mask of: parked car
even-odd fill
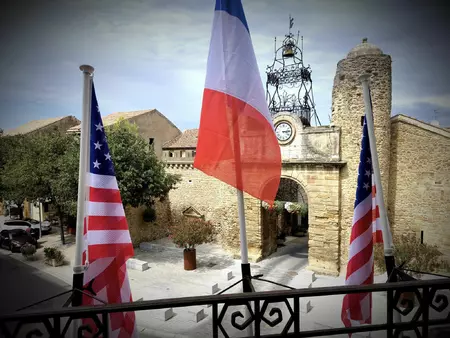
[[[43,220],[41,226],[42,224],[41,230],[43,234],[49,233],[52,229],[51,223],[47,220],[44,221]],[[39,221],[32,219],[24,219],[24,221],[29,222],[34,225],[36,226],[36,224],[39,230]]]
[[[39,239],[39,229],[40,231],[39,222],[37,223],[39,224],[34,224],[28,221],[20,220],[8,220],[4,222],[5,223],[1,226],[0,230],[7,230],[20,229],[24,230],[30,234],[30,235],[36,239]]]
[[[20,252],[21,247],[27,243],[34,245],[37,249],[37,240],[30,235],[30,233],[25,230],[21,229],[13,229],[11,230],[4,230],[0,231],[0,247],[11,251],[12,252]]]

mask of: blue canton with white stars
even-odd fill
[[[102,120],[95,92],[94,84],[92,82],[91,118],[90,125],[90,173],[104,175],[115,176],[114,166],[112,160],[103,126]]]
[[[355,207],[369,196],[372,194],[372,172],[373,172],[368,130],[365,115],[364,119],[363,132],[361,145],[360,160],[358,172],[356,198],[354,207]]]

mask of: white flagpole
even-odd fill
[[[365,105],[366,122],[368,130],[370,147],[375,184],[376,184],[377,201],[379,205],[380,218],[379,218],[382,231],[386,269],[388,278],[390,277],[392,272],[395,267],[395,259],[393,251],[394,247],[393,246],[392,236],[385,207],[383,191],[381,180],[378,156],[376,146],[376,140],[374,130],[374,124],[370,93],[369,88],[369,81],[370,75],[366,74],[359,77],[363,87],[363,93]],[[401,322],[400,312],[394,311],[394,322]],[[403,337],[403,333],[400,333],[400,337]]]
[[[89,144],[90,124],[92,85],[92,79],[94,68],[88,65],[83,65],[79,67],[83,74],[83,93],[82,118],[80,144],[79,177],[77,211],[76,236],[76,242],[75,257],[73,269],[73,288],[81,290],[83,286],[83,282],[84,262],[82,262],[82,256],[84,248],[84,224],[85,210],[86,182],[89,158]],[[73,299],[72,306],[81,306],[81,295],[78,291]]]
[[[383,188],[381,182],[380,171],[377,151],[376,146],[376,140],[374,131],[373,114],[371,105],[371,101],[369,89],[369,75],[363,75],[358,78],[362,82],[365,107],[366,121],[368,129],[370,147],[374,177],[379,206],[380,218],[379,218],[382,229],[382,233],[384,246],[384,253],[387,260],[388,256],[393,258],[393,247],[392,236],[389,225],[384,201]],[[388,276],[389,274],[391,271],[388,271]]]

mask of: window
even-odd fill
[[[195,149],[193,152],[192,150],[192,156],[195,157],[196,153]]]
[[[149,138],[149,145],[151,149],[154,149],[154,138]]]
[[[173,153],[171,152],[169,152],[169,157],[173,157]]]

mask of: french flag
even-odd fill
[[[265,94],[241,0],[216,0],[214,17],[203,99],[196,156],[194,162],[195,168],[259,199],[272,205],[279,186],[281,171],[281,158],[280,147],[276,138],[272,121],[265,98]]]

